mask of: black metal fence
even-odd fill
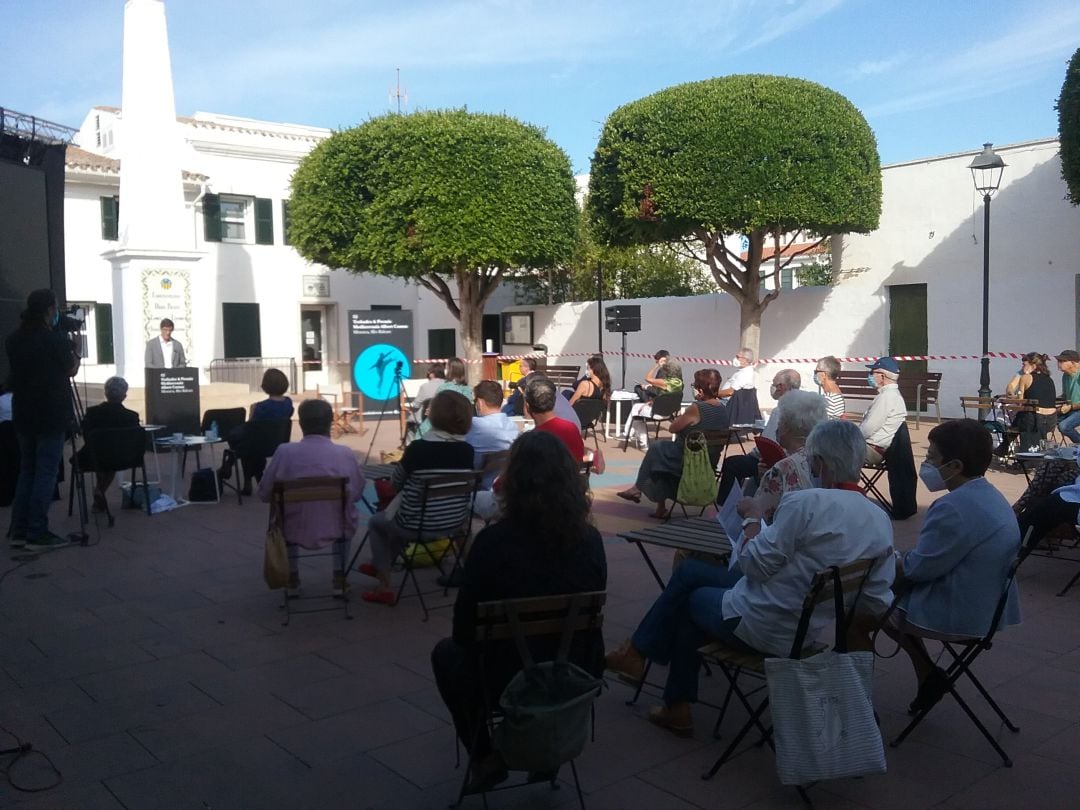
[[[212,360],[209,367],[210,383],[222,382],[247,384],[250,391],[259,391],[264,372],[271,368],[276,368],[284,372],[289,380],[291,394],[298,392],[298,368],[295,358],[277,358],[256,357],[252,358],[221,358]]]

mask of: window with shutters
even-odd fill
[[[270,245],[274,244],[273,203],[271,199],[237,195],[205,194],[202,201],[205,240],[209,242],[223,242]]]
[[[108,241],[118,241],[118,216],[119,200],[118,196],[102,196],[100,200],[101,222],[101,235],[103,240]]]
[[[231,242],[247,242],[248,224],[252,198],[221,195],[220,200],[220,210],[221,232],[222,241]]]
[[[290,200],[282,200],[281,204],[282,218],[282,243],[287,246],[292,244],[289,231],[291,224],[290,209],[289,211]]]

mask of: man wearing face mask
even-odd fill
[[[996,607],[1009,566],[1018,553],[1021,533],[1007,500],[983,477],[992,457],[992,435],[975,419],[945,421],[930,431],[926,458],[918,475],[930,492],[949,491],[930,505],[915,548],[897,556],[897,591],[905,590],[884,629],[910,656],[919,684],[916,698],[908,708],[912,714],[937,702],[945,694],[947,681],[944,671],[934,665],[922,641],[926,637],[978,637],[984,635]],[[1016,624],[1021,620],[1016,582],[1012,584],[1001,626]]]
[[[900,372],[898,362],[889,357],[882,357],[869,366],[868,384],[879,392],[864,415],[859,427],[867,444],[866,463],[871,464],[881,464],[888,449],[897,431],[907,418],[907,407],[897,384]]]
[[[72,396],[69,380],[78,370],[79,359],[68,336],[57,330],[59,311],[55,295],[50,289],[39,289],[30,294],[18,329],[6,339],[6,348],[11,368],[10,385],[13,395],[13,421],[20,452],[20,467],[8,533],[12,547],[25,547],[32,551],[48,550],[67,545],[69,541],[49,531],[48,511],[54,493],[66,432],[71,429],[73,419]]]

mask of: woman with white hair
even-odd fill
[[[111,376],[104,384],[105,402],[87,408],[82,423],[82,435],[87,438],[93,431],[139,425],[140,421],[138,413],[123,406],[129,387],[125,379],[118,376]],[[93,493],[92,509],[95,513],[105,511],[106,492],[115,478],[115,472],[94,470],[94,462],[86,444],[78,452],[78,462],[82,471],[95,471],[95,482]]]
[[[882,614],[890,604],[894,569],[891,521],[886,513],[863,495],[857,484],[866,448],[857,426],[845,421],[824,421],[812,429],[804,448],[813,476],[820,480],[820,487],[784,494],[770,526],[763,523],[763,510],[751,501],[743,523],[745,531],[733,551],[738,560],[738,571],[693,559],[682,562],[629,641],[606,657],[606,667],[634,679],[641,678],[646,658],[669,666],[663,705],[650,710],[649,721],[680,736],[693,735],[691,704],[697,697],[698,648],[710,637],[739,650],[786,657],[795,637],[802,604],[815,574],[832,566],[843,566],[862,559],[876,559],[861,592],[861,611]],[[810,622],[809,639],[827,638],[826,631],[832,626],[831,615],[824,607]]]

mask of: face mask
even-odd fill
[[[869,386],[873,389],[877,389],[877,384],[873,373],[869,373],[867,377],[867,381]]]
[[[946,489],[947,485],[939,469],[932,464],[924,461],[921,465],[919,473],[920,478],[929,491],[936,492]]]
[[[54,313],[51,323],[52,327],[55,328],[59,325],[59,312],[57,309]]]
[[[782,394],[780,387],[774,384],[770,386],[770,393],[771,397],[775,400],[779,400]]]

